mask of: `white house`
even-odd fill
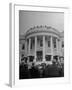
[[[28,58],[27,63],[31,63],[34,62],[36,64],[46,63],[47,64],[51,64],[53,59],[59,60],[61,58],[59,57],[64,57],[64,32],[60,32],[54,28],[53,28],[50,26],[36,26],[32,28],[31,28],[28,30],[27,31],[24,35],[20,35],[19,40],[19,52],[20,62],[23,60],[20,58],[25,57],[27,57]]]

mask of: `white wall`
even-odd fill
[[[15,0],[17,1],[13,0],[1,0],[0,3],[0,90],[4,89],[7,90],[5,89],[9,90],[10,88],[8,87],[9,75],[9,2],[13,2],[13,1],[17,2],[21,2],[28,5],[30,4],[31,5],[37,5],[52,6],[58,6],[58,7],[60,6],[65,7],[63,6],[68,6],[70,9],[70,13],[71,11],[69,18],[70,19],[69,22],[69,27],[68,34],[70,34],[70,39],[68,36],[68,40],[70,51],[70,59],[69,57],[70,61],[70,68],[71,66],[70,70],[71,82],[70,84],[57,84],[51,85],[35,86],[37,85],[33,86],[28,86],[30,87],[25,86],[24,88],[14,88],[18,90],[18,89],[29,90],[47,90],[45,89],[50,90],[72,90],[72,56],[71,58],[72,54],[71,52],[72,50],[72,39],[71,41],[72,37],[72,0]]]

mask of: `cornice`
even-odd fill
[[[35,33],[40,32],[49,32],[53,33],[51,32],[58,34],[60,34],[60,32],[54,28],[50,26],[45,26],[47,25],[43,26],[42,25],[40,26],[35,26],[31,28],[28,30],[27,29],[26,35],[33,33],[37,32]]]
[[[60,32],[56,29],[50,26],[45,26],[47,25],[43,26],[42,25],[40,26],[35,26],[27,30],[27,32],[23,35],[22,35],[20,39],[24,39],[28,36],[32,34],[33,34],[37,33],[35,34],[40,33],[47,33],[45,34],[50,33],[51,33],[56,35],[60,37],[61,39],[64,35],[64,32]]]

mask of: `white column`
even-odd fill
[[[51,55],[51,60],[53,60],[53,40],[51,35],[51,53],[52,57]]]
[[[56,45],[57,51],[58,61],[59,59],[59,45],[58,47],[59,43],[57,38],[56,41]]]
[[[29,37],[29,43],[28,47],[29,45],[28,50],[28,57],[30,54],[30,49],[31,43],[31,39]],[[28,58],[28,64],[29,62],[29,56]]]
[[[27,39],[25,42],[25,54],[27,57]]]
[[[29,37],[29,46],[28,50],[29,50],[28,54],[30,55],[30,51],[31,43],[31,39]]]
[[[45,61],[45,36],[43,36],[43,61]]]
[[[60,55],[61,57],[62,45],[62,41],[60,39],[59,44],[59,49]]]
[[[56,39],[56,43],[57,55],[58,53],[58,39]]]
[[[37,35],[35,38],[35,55],[34,62],[36,62],[36,57],[37,59],[36,55],[37,45]]]

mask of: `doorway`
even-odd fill
[[[41,51],[37,51],[37,61],[42,61],[43,57],[43,52]]]

